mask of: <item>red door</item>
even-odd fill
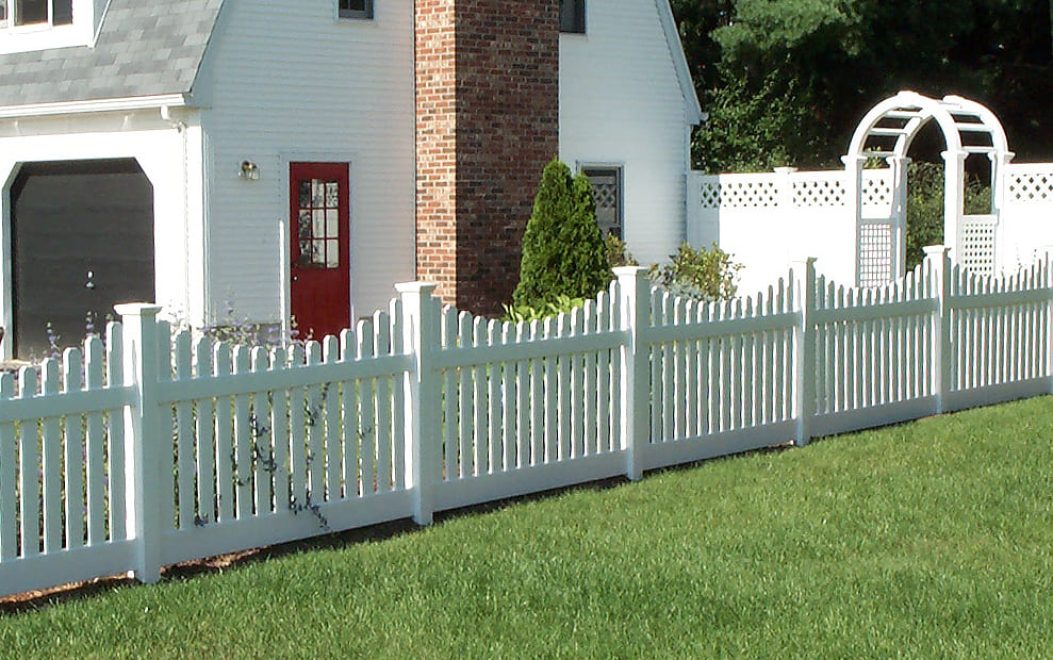
[[[320,338],[330,334],[336,334],[350,325],[350,273],[348,232],[349,226],[349,169],[347,163],[292,163],[290,167],[291,199],[290,231],[291,241],[291,311],[299,339]]]

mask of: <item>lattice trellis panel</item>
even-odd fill
[[[892,225],[886,224],[865,224],[860,227],[859,244],[859,285],[865,287],[880,286],[890,281],[893,277],[893,250],[894,246]]]
[[[1053,203],[1053,171],[1035,171],[1031,172],[1014,172],[1007,174],[1007,186],[1006,203],[1011,204]]]
[[[961,231],[961,243],[958,248],[957,256],[960,265],[974,273],[982,275],[994,275],[995,239],[995,225],[993,219],[985,218],[964,219]]]
[[[706,209],[716,209],[721,207],[721,184],[717,182],[703,182],[700,191],[701,208]]]
[[[889,179],[885,177],[865,177],[863,181],[862,196],[862,202],[863,206],[887,206],[891,204],[893,191]]]
[[[701,193],[701,206],[708,209],[719,208],[773,208],[778,207],[778,190],[775,181],[734,181],[732,182],[707,182],[702,184]]]
[[[818,207],[836,207],[845,205],[846,193],[844,182],[838,179],[834,180],[806,180],[793,182],[793,188],[794,206],[811,208]]]

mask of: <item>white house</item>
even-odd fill
[[[69,340],[81,334],[86,314],[105,315],[116,302],[153,298],[198,326],[236,320],[287,326],[294,317],[301,330],[321,335],[387,304],[394,282],[417,278],[437,281],[446,300],[487,312],[508,297],[517,275],[519,242],[542,166],[556,154],[594,178],[602,224],[623,234],[641,260],[660,260],[684,240],[691,127],[699,122],[700,111],[667,0],[72,0],[0,0],[0,250],[0,312],[7,337],[0,346],[6,358],[46,346],[45,324]]]

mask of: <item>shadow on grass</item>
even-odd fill
[[[245,567],[261,561],[308,552],[341,549],[364,543],[380,542],[423,529],[408,518],[400,520],[318,536],[296,541],[190,561],[166,567],[162,571],[162,583],[195,579],[200,576],[221,574],[225,571]],[[111,576],[0,598],[0,617],[22,614],[98,596],[139,585],[134,578],[123,576]],[[466,517],[493,513],[527,502],[542,501],[577,492],[599,492],[614,489],[631,483],[626,477],[614,477],[551,490],[523,495],[436,513],[433,521],[438,524]],[[662,468],[647,474],[658,474],[691,470],[703,464],[736,459],[745,456],[785,451],[792,445],[780,445],[743,453]]]

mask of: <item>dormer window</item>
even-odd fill
[[[40,25],[50,26],[69,25],[73,23],[73,0],[0,0],[0,28]]]

